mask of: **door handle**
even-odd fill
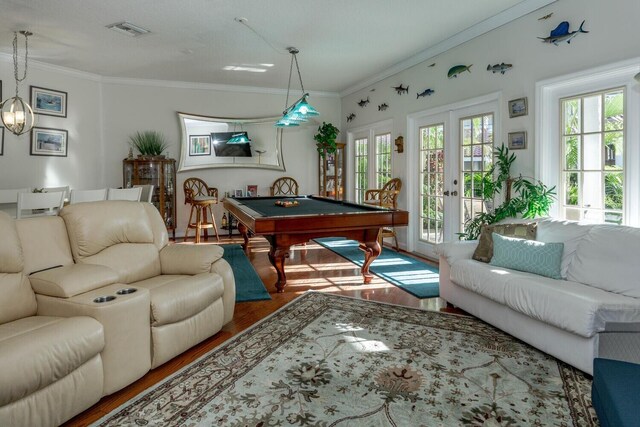
[[[457,196],[458,194],[459,193],[455,190],[451,192],[451,196]]]
[[[445,196],[449,196],[450,194],[451,193],[447,190],[448,191],[444,191],[443,194]]]

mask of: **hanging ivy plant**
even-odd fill
[[[340,130],[330,123],[323,122],[321,126],[319,126],[318,133],[314,135],[314,139],[316,142],[317,149],[321,156],[324,156],[326,152],[330,154],[336,152],[337,148],[336,138]]]

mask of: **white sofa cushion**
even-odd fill
[[[496,267],[472,260],[461,260],[451,266],[450,279],[460,286],[492,300],[505,305],[516,311],[559,328],[588,338],[604,330],[606,322],[640,322],[640,300],[619,295],[578,283],[547,278],[533,274],[520,272]]]
[[[569,266],[567,274],[568,280],[582,283],[611,292],[640,299],[640,270],[638,266],[638,257],[640,253],[640,229],[631,227],[608,225],[593,225],[587,235],[580,241],[574,257]]]
[[[546,243],[556,243],[554,242],[564,243],[564,247],[561,265],[561,274],[562,278],[567,278],[567,272],[569,265],[573,259],[578,245],[593,226],[589,224],[581,224],[573,221],[557,220],[549,218],[545,218],[538,221],[536,240]]]

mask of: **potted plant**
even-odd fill
[[[503,190],[505,195],[503,203],[493,209],[489,209],[485,212],[479,213],[465,223],[465,233],[459,233],[459,237],[464,240],[476,240],[480,234],[483,225],[495,223],[510,217],[533,218],[548,215],[550,207],[555,199],[555,187],[548,188],[545,184],[538,180],[520,176],[514,178],[510,174],[510,169],[516,158],[504,144],[500,147],[495,149],[496,160],[490,169],[482,176],[483,188],[483,200],[488,201],[493,201],[496,195]]]
[[[139,131],[129,137],[129,144],[140,153],[141,157],[164,158],[163,152],[168,148],[168,144],[162,133],[155,131]]]
[[[330,123],[323,122],[321,126],[320,125],[318,129],[318,133],[314,135],[314,140],[316,141],[317,149],[321,156],[323,156],[327,153],[331,154],[336,152],[337,149],[336,138],[340,130]]]

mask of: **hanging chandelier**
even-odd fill
[[[18,66],[18,33],[14,31],[13,50],[14,76],[16,84],[15,96],[7,99],[0,104],[0,118],[3,124],[9,131],[18,136],[28,132],[34,127],[34,115],[31,106],[18,96],[19,83],[25,80],[27,75],[28,37],[33,34],[28,31],[20,31],[19,33],[25,37],[25,59],[23,76],[19,79]]]
[[[318,111],[307,102],[309,94],[305,92],[297,59],[298,49],[294,47],[289,47],[287,49],[291,55],[290,69],[285,107],[282,118],[275,123],[275,127],[289,127],[298,126],[302,123],[307,122],[309,117],[315,116],[319,115]],[[289,106],[288,102],[291,85],[291,80],[294,61],[295,63],[297,72],[302,92],[302,96]]]

